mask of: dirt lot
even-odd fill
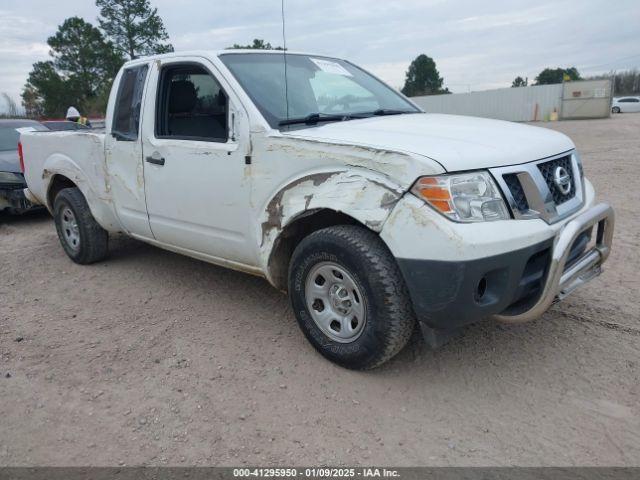
[[[0,219],[0,465],[228,465],[251,464],[517,465],[640,465],[640,253],[640,188],[640,115],[619,115],[609,120],[564,122],[548,126],[571,135],[582,153],[586,171],[602,198],[612,203],[617,213],[616,245],[604,274],[532,324],[512,327],[489,321],[466,329],[464,336],[436,352],[428,350],[417,337],[396,359],[374,372],[360,373],[340,369],[318,356],[299,331],[285,297],[258,278],[212,266],[121,237],[112,240],[110,260],[86,268],[73,264],[63,253],[48,215]]]

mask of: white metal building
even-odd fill
[[[550,120],[555,112],[560,119],[579,118],[602,118],[610,115],[611,97],[611,80],[601,80],[579,81],[560,84],[500,89],[467,93],[415,97],[411,99],[427,112],[466,115],[514,121],[531,121]]]

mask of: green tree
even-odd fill
[[[431,95],[446,93],[450,93],[448,89],[442,89],[443,80],[438,71],[434,60],[425,54],[421,54],[412,61],[406,74],[406,78],[402,93],[410,97],[414,96]]]
[[[284,50],[282,46],[273,47],[270,42],[266,42],[262,39],[254,39],[252,44],[246,45],[235,44],[227,49],[253,49],[276,50]]]
[[[25,115],[29,118],[39,118],[45,115],[44,114],[43,101],[39,94],[38,90],[31,84],[26,84],[21,95],[22,97],[22,103],[25,109]]]
[[[554,68],[556,69],[546,68],[535,77],[536,85],[553,84],[562,83],[565,75],[567,75],[570,81],[581,80],[581,77],[576,67],[570,67],[566,68]]]
[[[72,17],[65,20],[54,36],[48,38],[48,43],[51,48],[54,59],[54,67],[79,88],[84,98],[94,97],[103,92],[105,88],[110,87],[112,81],[124,61],[123,57],[114,49],[114,45],[105,39],[101,32],[91,24],[78,17]]]
[[[33,117],[45,116],[46,117],[62,117],[69,106],[74,104],[81,108],[74,91],[69,88],[70,82],[65,80],[56,70],[53,61],[47,61],[45,62],[38,62],[34,64],[22,93],[22,101],[28,116]]]
[[[94,26],[78,17],[72,17],[65,20],[56,33],[46,41],[51,49],[52,60],[44,62],[37,62],[30,73],[22,94],[23,104],[30,113],[40,112],[46,116],[63,116],[69,106],[74,105],[84,114],[102,113],[106,106],[106,95],[117,72],[124,60],[111,43],[105,40],[101,32]]]
[[[169,43],[165,42],[170,39],[156,8],[152,8],[148,0],[96,0],[96,4],[100,9],[99,24],[104,33],[113,43],[118,51],[132,59],[137,58],[141,56],[172,52],[174,47]]]
[[[523,79],[521,76],[517,76],[513,81],[511,87],[514,88],[520,87],[524,87],[528,86],[528,79]]]

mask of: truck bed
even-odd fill
[[[22,145],[25,168],[25,177],[30,191],[37,200],[49,207],[47,200],[47,192],[51,179],[52,171],[64,175],[76,183],[83,192],[90,191],[94,197],[108,198],[108,187],[104,170],[105,160],[105,133],[101,130],[89,130],[87,131],[27,132],[22,134],[20,140]],[[86,198],[91,201],[90,195]]]

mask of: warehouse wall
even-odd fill
[[[600,118],[610,116],[612,86],[610,80],[606,79],[604,80],[595,80],[565,83],[563,87],[563,97],[561,113],[561,117],[565,119],[592,118]]]
[[[554,110],[560,118],[564,106],[567,112],[567,118],[575,118],[581,116],[600,117],[609,116],[610,96],[610,87],[602,86],[603,81],[610,86],[610,80],[603,80],[597,85],[585,85],[596,82],[569,82],[565,84],[560,84],[500,89],[467,93],[429,96],[413,97],[412,100],[427,112],[465,115],[499,119],[513,121],[532,121],[549,120]],[[584,87],[585,93],[580,94],[580,102],[573,100],[574,91],[582,91]],[[563,106],[563,87],[566,95],[571,96],[572,100],[565,100]],[[601,95],[604,89],[607,98],[595,98],[594,94]],[[595,102],[599,105],[590,105]]]

